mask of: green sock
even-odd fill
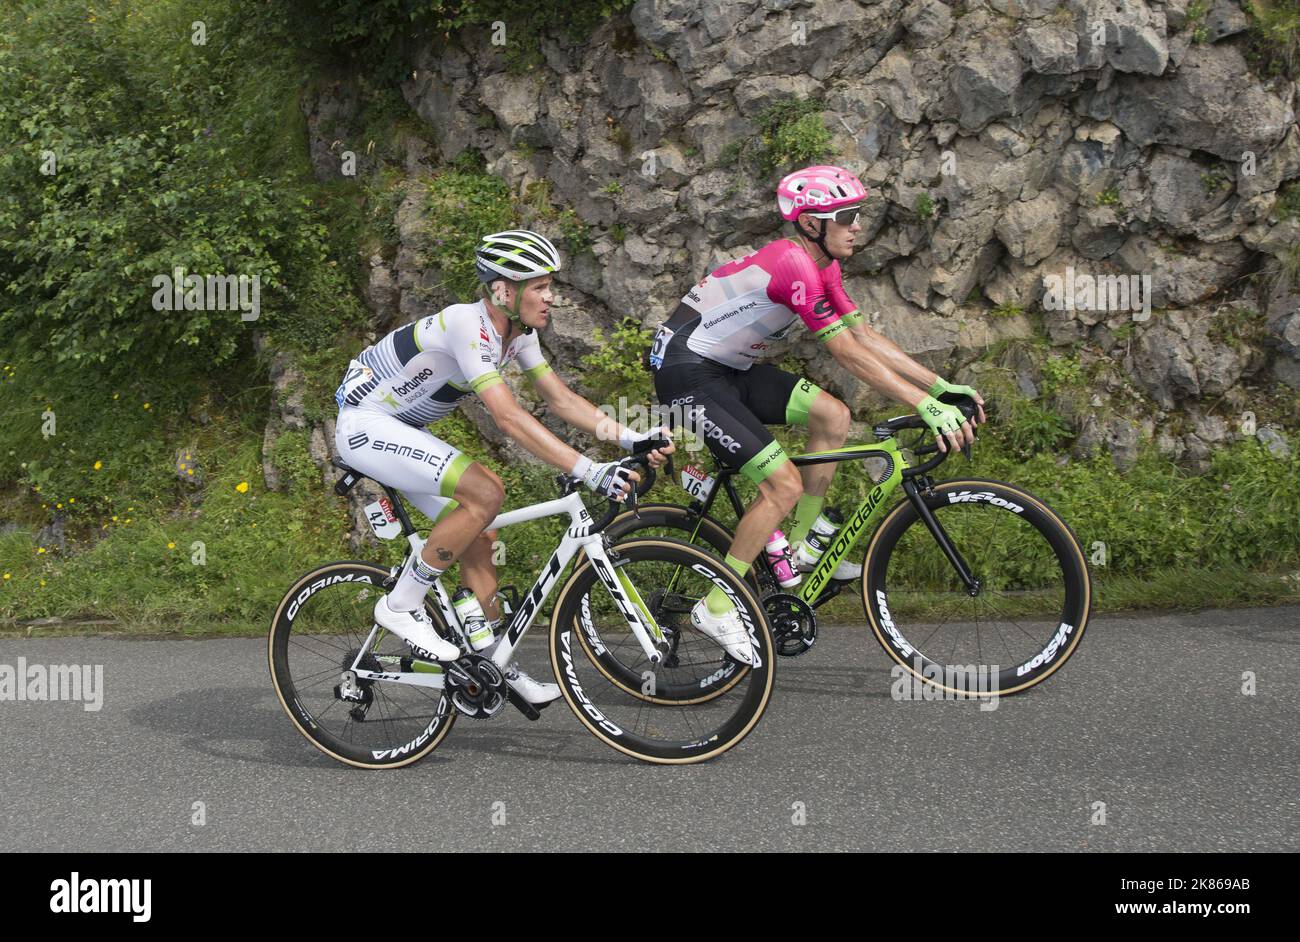
[[[712,615],[720,615],[734,608],[734,603],[720,587],[715,586],[706,598],[706,607]],[[728,553],[725,558],[726,565],[743,578],[750,569],[751,564],[742,561]]]
[[[797,543],[805,539],[823,506],[825,501],[824,495],[818,496],[806,494],[800,497],[796,506],[793,525],[786,535],[790,546],[794,547]]]

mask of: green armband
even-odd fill
[[[503,382],[498,372],[493,370],[474,378],[470,382],[470,388],[473,393],[480,395],[486,389]]]
[[[524,372],[530,381],[535,383],[543,376],[554,371],[548,363],[544,362],[536,366],[525,369]]]
[[[841,319],[818,330],[814,335],[819,340],[824,343],[836,336],[844,330],[848,329],[848,325]]]

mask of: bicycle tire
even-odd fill
[[[1011,513],[1029,524],[1044,540],[1060,567],[1062,598],[1055,625],[1033,657],[1004,668],[999,665],[995,695],[1002,696],[1020,693],[1040,683],[1061,668],[1078,647],[1090,615],[1092,591],[1087,564],[1079,541],[1067,524],[1041,500],[1021,488],[1002,482],[974,478],[940,482],[921,497],[940,522],[956,508],[975,508]],[[956,684],[945,665],[923,653],[915,639],[909,639],[891,606],[888,570],[894,552],[912,527],[918,527],[932,547],[934,542],[909,500],[901,500],[885,517],[870,539],[863,564],[862,599],[867,621],[875,637],[893,661],[924,683],[956,695],[970,694],[970,683]],[[977,548],[956,546],[963,556]],[[898,572],[894,581],[903,582],[904,572]]]
[[[679,540],[652,538],[626,541],[617,547],[618,554],[632,560],[649,559],[689,568],[709,579],[722,580],[747,625],[758,663],[742,672],[751,682],[734,713],[716,729],[686,740],[661,741],[624,728],[604,715],[586,691],[577,674],[575,657],[581,652],[590,652],[589,646],[574,642],[574,635],[584,634],[579,626],[581,601],[592,591],[605,591],[591,565],[577,566],[557,596],[549,632],[549,645],[552,667],[564,697],[576,717],[596,737],[618,751],[652,764],[688,764],[709,760],[734,747],[754,729],[768,706],[775,680],[775,651],[761,604],[748,585],[718,559],[701,548]],[[644,707],[690,709],[715,703],[717,698],[697,702],[659,701],[643,697],[635,699]],[[612,688],[628,694],[627,688],[611,683]],[[588,659],[602,673],[599,663]]]
[[[297,730],[322,752],[334,759],[350,766],[367,769],[398,768],[418,761],[437,748],[452,728],[457,714],[448,696],[442,696],[431,720],[419,736],[396,748],[380,750],[362,748],[346,741],[324,728],[302,702],[289,667],[289,644],[294,622],[302,604],[320,589],[345,581],[374,586],[379,596],[385,592],[384,583],[390,576],[389,568],[358,560],[345,560],[322,565],[300,577],[288,591],[277,607],[268,636],[268,666],[278,699]],[[434,624],[445,637],[451,636],[437,611],[426,602],[426,611]]]

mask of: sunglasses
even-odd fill
[[[804,214],[820,219],[830,219],[841,225],[847,226],[851,226],[858,220],[861,211],[860,208],[855,206],[840,209],[836,211],[823,213],[809,212]]]

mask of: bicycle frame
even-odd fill
[[[798,467],[871,458],[885,459],[887,466],[886,473],[845,521],[831,546],[824,552],[817,565],[802,581],[796,593],[799,599],[814,608],[838,594],[839,586],[831,581],[831,574],[864,534],[872,529],[890,504],[889,498],[900,485],[927,528],[934,537],[970,592],[977,593],[979,585],[946,533],[920,496],[921,489],[929,484],[924,476],[934,460],[919,468],[909,467],[895,440],[889,438],[878,444],[858,444],[831,450],[792,456],[789,460]],[[690,508],[701,517],[691,535],[693,541],[697,536],[700,523],[709,513],[720,490],[725,491],[738,519],[744,515],[746,508],[736,489],[734,478],[738,471],[718,465],[716,484],[703,501],[695,499]],[[767,567],[766,556],[761,550],[756,562]]]
[[[484,529],[495,529],[567,513],[571,523],[558,546],[513,615],[491,658],[498,668],[505,669],[513,658],[518,645],[532,624],[560,574],[580,551],[584,553],[608,591],[652,664],[659,665],[668,649],[668,641],[631,582],[609,559],[601,532],[592,533],[593,521],[578,492],[574,491],[560,498],[500,514]],[[358,666],[364,653],[370,650],[380,626],[374,625],[351,668],[358,679],[377,680],[441,689],[444,685],[443,672],[438,665],[415,662],[425,669],[399,673],[363,670]],[[385,487],[411,548],[402,566],[422,550],[425,542],[414,529],[403,505],[392,490]],[[463,635],[463,630],[454,612],[450,598],[440,578],[434,581],[432,597],[447,625]]]

